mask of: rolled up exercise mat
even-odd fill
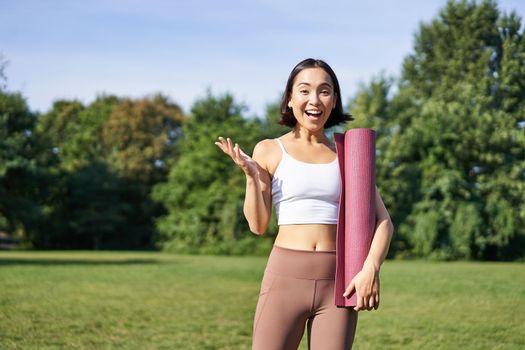
[[[339,307],[355,307],[357,303],[355,290],[351,293],[349,298],[342,295],[353,278],[362,268],[369,251],[375,228],[375,131],[367,128],[357,128],[347,131],[343,134],[339,133],[334,134],[341,176],[341,191],[338,216],[336,250],[335,305]]]

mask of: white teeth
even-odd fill
[[[315,115],[319,115],[323,113],[320,111],[306,111],[307,114]]]

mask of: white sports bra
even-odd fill
[[[276,210],[278,225],[291,224],[337,224],[339,200],[341,188],[341,182],[338,158],[329,163],[316,164],[303,162],[295,159],[287,153],[281,141],[276,139],[282,150],[282,157],[272,178],[272,197]]]

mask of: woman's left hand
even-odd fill
[[[357,301],[357,305],[353,309],[357,311],[377,309],[379,305],[379,283],[380,285],[379,276],[379,272],[373,265],[365,263],[361,271],[353,278],[343,294],[346,298],[355,289]]]

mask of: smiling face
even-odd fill
[[[298,73],[294,80],[291,93],[288,102],[288,106],[293,110],[293,114],[297,121],[297,124],[311,131],[316,131],[323,128],[332,111],[335,107],[337,99],[334,90],[334,85],[330,76],[323,68],[307,68]]]

